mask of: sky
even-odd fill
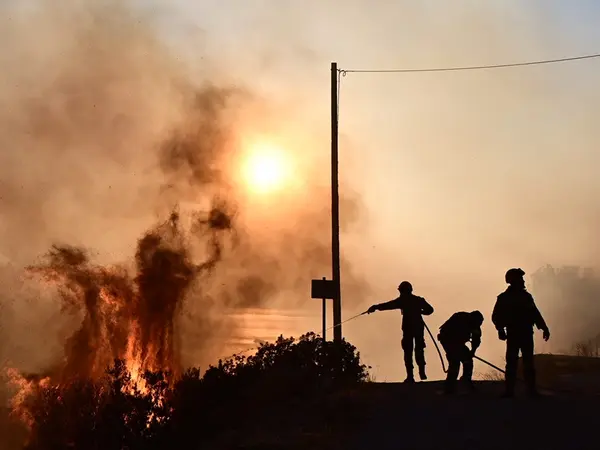
[[[483,356],[502,363],[501,347],[488,323],[495,296],[504,289],[503,273],[514,265],[531,272],[544,264],[596,266],[599,183],[595,171],[598,162],[597,91],[595,84],[600,61],[591,60],[554,65],[473,72],[421,74],[349,74],[341,79],[340,108],[340,169],[347,184],[360,192],[367,209],[367,232],[342,236],[342,251],[349,253],[374,287],[373,296],[343,310],[346,318],[376,302],[392,299],[399,280],[412,280],[417,294],[425,296],[437,310],[428,320],[433,331],[456,310],[481,309],[485,316]],[[163,22],[165,33],[181,44],[187,27],[202,30],[207,53],[218,52],[218,60],[233,73],[284,99],[302,92],[301,114],[324,129],[329,118],[329,64],[335,60],[342,69],[420,68],[508,63],[597,53],[599,6],[594,1],[492,1],[483,3],[471,1],[378,2],[377,8],[367,1],[254,1],[176,2],[172,3],[173,16]],[[378,313],[344,325],[344,335],[358,346],[378,377],[391,380],[403,378],[398,313]],[[428,356],[433,373],[439,365],[430,342]],[[187,26],[173,27],[178,21],[176,10],[186,17]],[[538,351],[550,350],[550,344],[539,343]]]
[[[504,273],[509,267],[521,267],[529,274],[545,264],[597,267],[600,184],[595,172],[600,158],[596,149],[600,134],[597,124],[600,92],[596,86],[600,59],[557,64],[484,71],[402,74],[349,73],[340,80],[340,190],[357,192],[363,207],[359,222],[342,235],[342,252],[369,283],[369,295],[358,296],[342,274],[344,319],[368,308],[371,304],[393,299],[400,280],[411,280],[416,294],[424,296],[436,309],[427,321],[433,333],[455,311],[480,309],[485,317],[481,356],[502,365],[502,346],[489,323],[495,297],[505,288]],[[136,8],[159,29],[159,34],[191,72],[248,88],[264,97],[277,118],[276,134],[296,143],[288,147],[298,155],[313,154],[320,161],[327,161],[329,140],[330,63],[335,60],[341,69],[400,69],[496,64],[566,57],[598,52],[600,6],[595,1],[420,1],[382,1],[286,0],[220,1],[136,0]],[[344,336],[355,345],[379,381],[404,379],[399,313],[384,312],[362,317],[343,326]],[[283,325],[286,330],[320,326],[320,301],[307,302],[301,309],[305,317],[297,326]],[[432,377],[442,376],[433,345],[428,341],[427,356]],[[119,253],[105,234],[99,249]],[[249,325],[248,334],[266,327],[273,331],[277,325],[260,325],[257,320]],[[559,351],[550,343],[538,342],[538,351]],[[552,307],[537,299],[542,312]],[[134,236],[140,227],[134,226],[128,235]]]

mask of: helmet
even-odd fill
[[[505,280],[507,284],[512,284],[519,281],[521,279],[522,279],[525,274],[525,273],[522,269],[518,268],[511,268],[506,272],[505,276]]]
[[[398,287],[399,292],[400,290],[400,293],[412,293],[413,289],[413,288],[410,282],[406,281],[402,281]]]
[[[476,310],[471,312],[470,315],[474,322],[477,322],[478,324],[482,324],[484,320],[484,317],[480,311]]]

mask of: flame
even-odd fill
[[[143,373],[142,369],[143,365],[141,350],[139,344],[139,327],[134,322],[130,331],[127,342],[127,347],[125,359],[126,368],[130,375],[130,385],[126,387],[129,389],[129,393],[133,395],[136,391],[144,394],[148,394],[148,391],[145,380],[142,375]],[[147,370],[151,370],[153,365],[148,365]]]
[[[8,371],[10,383],[17,389],[10,403],[13,414],[32,431],[35,425],[36,400],[41,399],[48,390],[60,400],[74,382],[93,382],[94,393],[101,400],[107,394],[106,371],[118,360],[124,363],[125,378],[119,389],[123,395],[147,397],[157,409],[165,407],[164,383],[155,387],[145,379],[148,372],[162,372],[166,378],[166,386],[172,384],[181,371],[178,349],[175,338],[175,316],[189,289],[199,274],[211,271],[221,256],[220,234],[231,229],[231,218],[221,209],[211,209],[207,219],[198,220],[193,224],[195,232],[208,239],[207,249],[208,259],[198,264],[193,263],[189,254],[188,241],[179,226],[178,216],[173,214],[168,221],[152,229],[140,238],[135,258],[137,265],[135,275],[122,266],[106,267],[92,264],[84,250],[68,246],[53,246],[45,263],[27,268],[33,273],[40,275],[44,282],[57,287],[66,310],[82,313],[81,327],[65,342],[65,355],[63,363],[49,372],[47,376],[28,377],[13,369]],[[148,427],[163,418],[149,412],[145,422]]]
[[[40,390],[48,388],[51,383],[50,377],[44,377],[40,379],[28,379],[14,368],[7,368],[6,373],[9,380],[9,384],[15,388],[16,392],[10,401],[11,415],[17,418],[31,430],[35,420],[28,407],[28,401],[33,397],[39,395]]]

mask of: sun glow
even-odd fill
[[[289,178],[289,162],[283,150],[275,146],[264,144],[258,144],[250,147],[242,167],[245,181],[250,189],[257,192],[270,192],[282,188]]]

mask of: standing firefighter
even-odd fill
[[[509,287],[498,296],[492,315],[492,320],[498,332],[499,340],[507,340],[506,357],[506,391],[504,396],[509,397],[513,396],[516,379],[519,351],[522,353],[524,373],[530,395],[537,395],[535,383],[535,371],[533,358],[534,352],[533,325],[543,332],[543,337],[546,342],[550,338],[550,332],[530,293],[526,290],[524,278],[525,272],[519,268],[512,268],[506,272],[505,279]]]
[[[444,388],[446,393],[450,394],[455,391],[456,385],[461,363],[463,366],[463,373],[461,380],[472,390],[474,387],[472,382],[473,368],[473,358],[477,349],[481,343],[481,326],[484,320],[483,315],[478,311],[470,312],[458,312],[452,315],[440,328],[438,339],[445,351],[449,366]],[[467,341],[471,343],[470,350],[466,345]]]
[[[400,309],[403,315],[402,324],[403,337],[402,340],[402,348],[404,352],[404,359],[407,375],[405,382],[411,383],[414,382],[413,368],[413,348],[415,355],[415,359],[419,369],[419,375],[421,380],[426,380],[424,351],[425,347],[424,326],[422,315],[431,315],[434,311],[433,307],[422,297],[414,295],[412,285],[407,281],[403,281],[398,288],[400,296],[393,300],[384,303],[372,305],[367,312],[370,314],[376,311],[383,311]]]

